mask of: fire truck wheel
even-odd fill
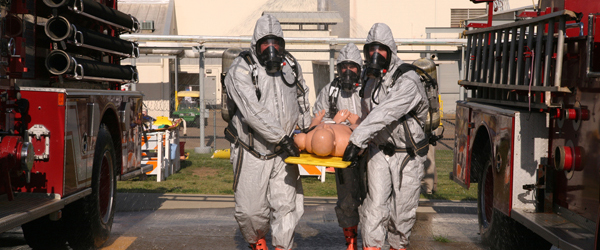
[[[71,230],[68,240],[70,246],[74,249],[91,249],[99,247],[108,239],[111,229],[114,215],[116,191],[116,156],[111,136],[106,126],[103,124],[99,129],[97,142],[94,157],[92,179],[92,194],[87,197],[68,206],[68,226]]]
[[[28,245],[33,249],[62,249],[66,248],[66,240],[64,236],[63,225],[63,220],[54,221],[50,220],[48,215],[35,220],[22,225],[23,234]]]
[[[494,196],[494,180],[492,162],[491,156],[486,162],[482,165],[486,167],[481,168],[478,188],[478,215],[481,239],[483,243],[487,245],[492,249],[550,249],[552,245],[541,237],[513,219],[494,208],[493,204]]]

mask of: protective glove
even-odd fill
[[[279,144],[289,155],[290,156],[298,157],[300,156],[300,152],[299,148],[295,144],[293,139],[287,135],[283,137],[279,143]]]
[[[353,162],[357,160],[360,152],[362,149],[355,145],[351,142],[349,142],[347,147],[344,152],[342,160],[344,161],[348,161]]]

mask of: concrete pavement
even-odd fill
[[[224,195],[163,194],[146,193],[142,194],[126,193],[119,193],[117,197],[117,209],[110,238],[104,245],[104,249],[126,249],[130,250],[145,249],[249,249],[239,230],[234,217],[234,196]],[[411,244],[407,249],[487,249],[479,241],[476,203],[470,202],[420,200],[417,212],[417,220],[410,238]],[[294,248],[299,250],[330,249],[345,249],[345,241],[341,229],[338,225],[334,210],[336,198],[306,197],[305,202],[305,212],[296,229]],[[0,249],[28,249],[19,227],[0,235]],[[271,243],[270,233],[267,237],[267,244]],[[383,249],[390,249],[387,244]],[[361,242],[359,232],[359,247]],[[450,241],[445,244],[442,240]]]

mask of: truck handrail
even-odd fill
[[[466,70],[465,78],[458,84],[474,91],[472,97],[467,100],[540,109],[545,109],[554,105],[551,100],[551,93],[556,92],[570,93],[569,89],[561,85],[562,79],[565,31],[567,21],[580,19],[577,14],[569,10],[562,10],[534,18],[501,25],[478,29],[463,32],[467,36],[466,61]],[[516,93],[527,94],[526,98],[517,95]],[[558,28],[555,32],[555,24],[558,24]]]

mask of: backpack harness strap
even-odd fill
[[[337,113],[337,101],[341,91],[339,87],[339,78],[335,78],[330,86],[329,91],[329,110],[330,118],[333,118],[334,114]]]
[[[427,155],[429,148],[429,136],[425,133],[426,138],[418,142],[415,141],[409,128],[407,121],[407,116],[409,115],[413,118],[420,123],[420,121],[414,111],[410,111],[406,116],[404,116],[399,120],[403,125],[405,133],[406,144],[410,147],[406,148],[396,148],[393,152],[408,152],[412,156],[423,156]],[[395,84],[397,79],[405,73],[413,70],[417,71],[418,70],[422,71],[426,76],[432,79],[428,74],[421,69],[411,64],[403,63],[398,68],[394,73],[392,77],[392,82],[391,87]],[[379,146],[385,148],[388,150],[383,149],[385,154],[386,152],[390,153],[392,152],[389,145],[393,148],[395,146],[390,143],[391,144],[382,145]]]
[[[261,159],[262,160],[268,160],[274,158],[278,155],[284,152],[285,151],[281,148],[274,152],[275,153],[267,154],[261,153],[257,151],[250,145],[246,143],[241,140],[239,140],[239,135],[238,137],[236,130],[232,127],[234,126],[229,126],[225,128],[225,138],[231,143],[242,146],[242,148],[246,150],[251,154],[257,158]]]

